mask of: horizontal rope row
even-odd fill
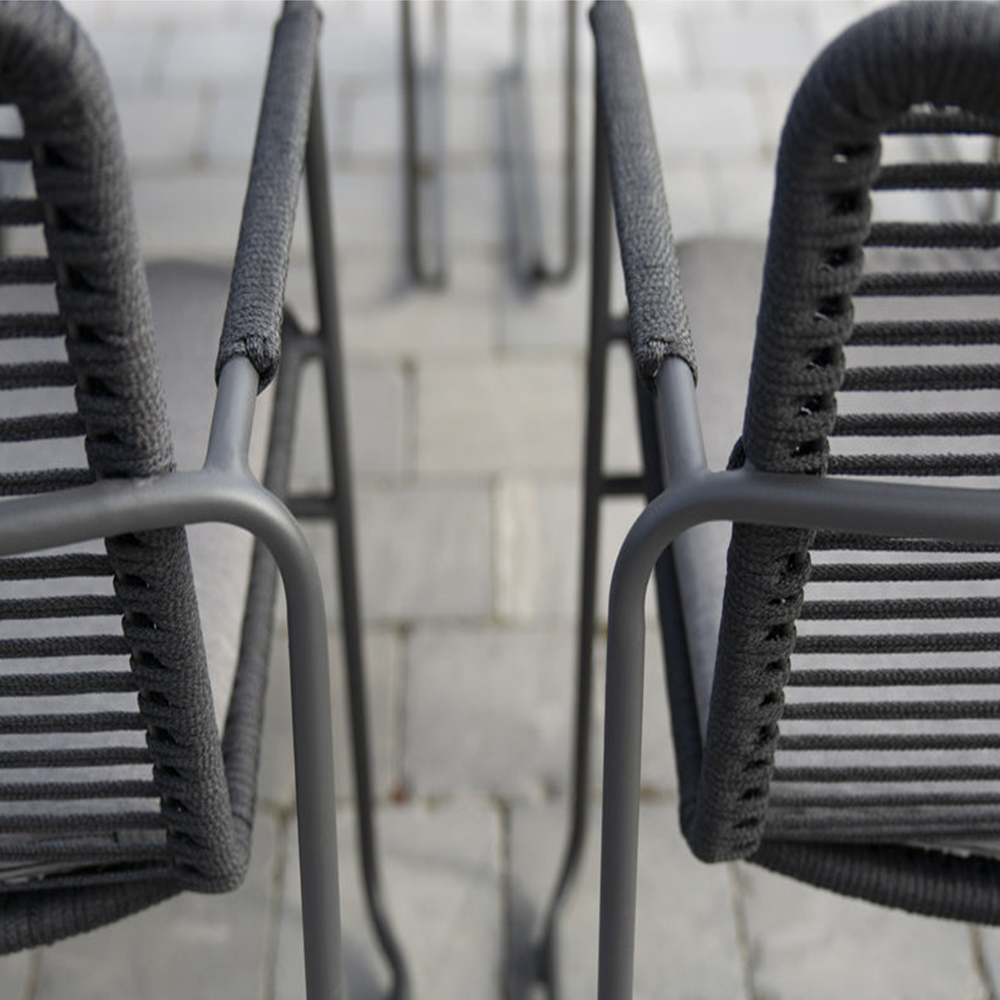
[[[1000,474],[1000,453],[981,454],[963,453],[953,455],[947,454],[903,455],[899,454],[831,455],[828,460],[827,470],[831,475],[932,477],[995,476]]]
[[[90,671],[49,674],[30,673],[26,674],[5,674],[0,677],[0,697],[46,697],[62,695],[133,692],[137,690],[136,680],[130,671]]]
[[[938,653],[969,652],[983,652],[1000,650],[1000,633],[988,632],[925,633],[919,634],[881,632],[876,634],[862,635],[815,635],[799,636],[796,642],[795,652],[804,655],[826,653],[849,655],[865,655],[933,652]]]
[[[0,557],[0,580],[8,581],[17,580],[32,580],[52,578],[67,578],[112,576],[110,561],[105,553],[74,553],[21,557]]]
[[[58,313],[13,313],[0,315],[0,339],[41,338],[53,338],[66,336],[67,331],[65,322]]]
[[[85,424],[82,417],[77,413],[67,413],[41,414],[28,417],[0,418],[0,442],[6,443],[27,442],[48,439],[62,439],[82,436],[85,431]]]
[[[829,702],[785,703],[782,719],[795,721],[826,720],[884,721],[897,720],[987,720],[1000,719],[1000,702],[983,700],[929,701]]]
[[[122,634],[68,636],[51,636],[35,638],[22,638],[0,639],[0,659],[34,659],[84,656],[129,655],[130,647]]]
[[[0,140],[0,160],[16,162],[17,161],[29,161],[31,158],[31,150],[29,145],[23,138],[17,137],[2,137]]]
[[[973,765],[877,766],[863,765],[839,767],[776,767],[772,778],[773,782],[783,782],[799,784],[866,783],[963,782],[1000,781],[1000,766],[984,765]]]
[[[1000,749],[1000,733],[958,733],[952,732],[889,734],[879,732],[839,734],[822,733],[782,734],[778,741],[778,750],[790,752],[819,751],[830,752],[874,751],[879,752],[922,751],[959,751]]]
[[[902,115],[885,130],[885,134],[976,134],[995,135],[1000,129],[1000,122],[989,116],[973,113],[960,108],[952,107],[945,109],[926,110],[922,109],[911,109]]]
[[[811,575],[812,582],[906,582],[995,580],[1000,579],[1000,562],[969,561],[949,563],[821,563],[813,565]]]
[[[1000,223],[969,223],[957,222],[935,223],[906,222],[873,223],[864,245],[870,247],[927,248],[960,248],[988,250],[1000,247]]]
[[[933,412],[929,413],[870,413],[838,415],[830,436],[839,437],[953,436],[983,436],[1000,434],[1000,412]],[[0,435],[3,428],[0,421]]]
[[[1000,617],[1000,596],[987,597],[972,596],[947,598],[863,599],[808,600],[803,603],[799,616],[800,620],[842,620],[921,619],[958,619]]]
[[[54,284],[56,280],[56,273],[55,266],[48,258],[24,256],[0,258],[0,284]]]
[[[788,687],[893,687],[916,686],[964,686],[1000,684],[1000,668],[955,667],[918,669],[898,668],[864,669],[810,668],[793,669],[787,681]]]
[[[12,783],[0,782],[0,802],[13,802],[77,800],[158,798],[160,793],[152,780],[123,780],[119,781],[54,782],[34,782]]]
[[[891,552],[919,552],[944,554],[979,553],[1000,553],[1000,544],[933,539],[918,539],[898,538],[853,532],[818,531],[811,547],[814,551],[828,551],[845,550]]]
[[[926,346],[949,345],[980,345],[1000,343],[1000,321],[988,320],[945,320],[938,321],[924,320],[862,321],[853,326],[849,346]]]
[[[861,366],[849,368],[845,373],[841,391],[892,392],[1000,389],[1000,364],[977,364],[973,365],[915,365],[893,366]]]
[[[96,477],[92,469],[87,468],[42,470],[29,472],[0,474],[0,496],[22,496],[47,492],[53,492],[88,485],[96,481]]]
[[[929,807],[964,808],[987,806],[1000,806],[1000,791],[993,793],[932,792],[920,793],[872,795],[858,794],[822,795],[818,794],[794,793],[783,791],[775,794],[769,804],[776,809],[797,809],[818,808],[840,810],[873,808],[900,809]]]
[[[0,599],[0,620],[28,620],[54,618],[109,616],[119,615],[124,612],[121,603],[115,595],[86,594],[31,598]]]
[[[0,716],[0,735],[11,735],[99,732],[146,731],[145,721],[139,712],[120,712],[70,713],[63,714],[7,715]]]
[[[882,166],[872,186],[874,191],[907,190],[950,189],[957,190],[1000,187],[1000,165],[990,162],[956,162],[943,162],[886,164]]]
[[[139,765],[152,763],[152,758],[147,746],[112,746],[89,748],[50,748],[27,750],[0,750],[0,769],[23,769],[39,767],[56,768],[79,768],[100,766]]]
[[[37,199],[23,198],[0,198],[0,225],[20,226],[41,224],[44,220],[42,205]]]
[[[875,272],[863,275],[854,292],[855,296],[917,296],[990,295],[1000,293],[1000,271],[904,272]]]

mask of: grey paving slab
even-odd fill
[[[257,25],[228,24],[217,26],[203,24],[196,26],[187,25],[185,30],[172,32],[164,47],[162,74],[163,86],[173,91],[196,90],[208,84],[241,85],[255,88],[259,93],[266,70],[271,43],[270,32]]]
[[[361,359],[396,359],[411,364],[427,357],[483,357],[493,349],[495,330],[494,306],[501,298],[500,269],[493,263],[466,258],[453,261],[446,292],[415,288],[405,273],[401,252],[344,254],[339,261],[337,280],[341,299],[342,336],[346,355]],[[291,266],[287,287],[289,299],[304,324],[316,323],[310,270],[302,263]]]
[[[203,145],[206,107],[199,95],[143,95],[119,100],[117,107],[130,166],[134,170],[145,165],[154,165],[159,168],[165,165],[176,166],[187,164],[200,152]],[[155,116],[159,126],[155,131],[148,128],[148,116]]]
[[[203,154],[209,169],[218,167],[247,169],[251,159],[261,103],[263,79],[259,86],[230,83],[207,88],[200,95],[205,107],[205,136]],[[335,166],[344,146],[344,130],[339,98],[336,87],[325,85],[328,76],[337,77],[321,65],[320,71],[324,86],[322,97],[326,141],[330,164]]]
[[[726,231],[735,235],[756,237],[761,240],[765,239],[768,230],[774,189],[774,167],[770,162],[754,167],[744,165],[740,170],[734,170],[723,161],[718,164],[715,172],[717,196],[719,200],[723,223]]]
[[[15,954],[0,956],[0,981],[3,985],[3,995],[11,1000],[30,1000],[34,975],[34,967],[37,962],[37,952],[20,952]]]
[[[456,165],[449,167],[445,179],[447,198],[445,217],[446,232],[449,243],[449,253],[456,255],[473,250],[479,252],[489,252],[499,256],[507,251],[509,209],[504,199],[505,179],[502,170],[495,165],[465,167]]]
[[[249,167],[216,174],[205,174],[199,171],[153,177],[146,175],[136,179],[133,189],[142,248],[147,257],[183,257],[231,263],[238,235]],[[296,225],[300,241],[306,233],[301,219]]]
[[[979,927],[975,929],[973,941],[982,960],[982,973],[989,991],[988,996],[996,996],[998,984],[1000,986],[1000,930],[994,927]]]
[[[408,641],[403,757],[406,787],[414,794],[431,796],[478,791],[512,800],[535,800],[564,792],[568,784],[571,728],[575,702],[576,642],[572,628],[517,629],[485,627],[470,629],[420,629]],[[645,788],[661,792],[676,786],[665,699],[659,643],[653,635],[647,654],[643,771]],[[595,707],[591,727],[591,786],[598,789],[601,781],[604,655],[601,641],[595,654]]]
[[[503,360],[488,364],[484,362],[425,364],[417,371],[417,470],[420,475],[439,475],[446,472],[472,475],[529,469],[553,474],[578,467],[582,424],[582,382],[580,365],[572,361],[539,358],[530,360]]]
[[[363,362],[348,363],[345,373],[350,450],[353,470],[356,476],[381,479],[398,477],[404,472],[405,414],[405,376],[401,366]],[[298,489],[313,490],[328,488],[330,480],[327,457],[328,442],[322,368],[317,364],[308,364],[302,371],[295,440],[293,446],[293,486]]]
[[[691,59],[691,44],[682,19],[662,5],[653,3],[632,4],[632,9],[643,68],[653,86],[664,81],[675,81],[691,77],[692,72]],[[586,33],[581,35],[583,51],[593,50],[592,36],[588,25]]]
[[[688,15],[688,36],[693,44],[693,70],[703,79],[713,81],[751,78],[762,75],[800,78],[813,55],[812,34],[803,7],[776,4],[766,9],[742,10],[740,5],[733,6],[724,17],[711,10],[695,9]]]
[[[557,619],[575,621],[579,599],[580,525],[582,498],[579,477],[534,478],[521,475],[504,478],[497,487],[496,511],[497,609],[501,617],[523,622]],[[605,620],[611,572],[622,540],[643,507],[637,498],[610,497],[603,502],[599,521],[597,608],[598,620]],[[646,606],[652,614],[652,602]]]
[[[362,490],[358,492],[359,561],[366,614],[370,620],[456,619],[489,616],[493,610],[490,497],[485,486],[403,487],[397,490]]]
[[[400,55],[399,6],[392,3],[333,3],[324,5],[324,29],[320,39],[320,51],[325,65],[336,69],[338,76],[354,85],[374,81],[395,80],[399,72]]]
[[[503,297],[501,309],[500,347],[509,354],[524,354],[530,356],[560,352],[568,352],[582,357],[588,334],[588,303],[589,272],[585,264],[580,264],[566,285],[530,285],[512,284]]]
[[[364,636],[363,649],[368,707],[369,745],[373,786],[376,796],[385,797],[395,793],[400,783],[399,717],[401,710],[402,687],[400,641],[395,634],[367,630]],[[260,800],[279,809],[292,807],[295,792],[292,723],[286,625],[279,623],[273,643],[259,781]],[[331,704],[334,737],[335,785],[339,798],[346,799],[354,796],[353,761],[342,635],[332,627],[329,632]]]
[[[651,111],[657,140],[669,163],[709,153],[751,157],[758,147],[760,134],[753,97],[743,86],[710,83],[696,89],[682,87],[658,89],[651,103]]]
[[[714,170],[716,161],[703,153],[696,158],[696,162],[684,164],[665,161],[663,167],[665,188],[673,232],[676,240],[720,231],[723,223],[723,218],[715,183]],[[670,132],[662,133],[658,127],[657,136],[662,156],[668,155],[662,152],[670,148]]]
[[[788,997],[834,998],[839,997],[919,1000],[944,997],[980,998],[986,996],[975,965],[969,929],[964,924],[928,919],[837,896],[749,866],[741,866],[740,874],[755,994],[773,1000]]]
[[[665,996],[682,1000],[734,1000],[745,996],[729,872],[725,866],[705,866],[690,857],[678,831],[675,804],[645,804],[641,812],[637,899],[635,1000],[662,1000]],[[537,808],[526,806],[512,809],[510,859],[512,996],[541,1000],[542,991],[530,988],[532,949],[548,888],[553,884],[561,849],[564,814],[560,806]],[[599,808],[595,805],[589,812],[590,831],[578,881],[566,905],[560,927],[560,977],[563,997],[580,1000],[595,996],[597,976],[599,853]]]
[[[378,829],[385,855],[386,899],[411,965],[413,996],[455,1000],[499,1000],[505,957],[501,950],[501,827],[499,813],[484,800],[446,804],[432,809],[417,804],[383,810],[378,816]],[[341,889],[347,995],[353,1000],[376,1000],[384,995],[387,979],[375,951],[360,898],[352,814],[345,809],[338,816],[338,833],[342,863]],[[293,1000],[304,996],[297,844],[291,831],[276,967],[276,1000]]]
[[[152,1000],[181,997],[237,997],[249,999],[267,997],[268,919],[272,896],[276,825],[263,813],[256,821],[251,862],[246,882],[235,892],[221,896],[186,893],[111,926],[43,948],[33,1000],[107,1000],[110,996]]]

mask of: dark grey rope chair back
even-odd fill
[[[1000,864],[960,851],[995,837],[1000,811],[998,648],[999,564],[994,546],[736,524],[733,530],[715,676],[696,794],[682,808],[684,831],[695,853],[706,860],[745,858],[836,889],[924,913],[1000,922]],[[972,212],[968,190],[998,184],[996,162],[939,155],[930,162],[882,163],[883,144],[946,148],[953,136],[1000,134],[1000,85],[994,68],[1000,47],[1000,9],[991,4],[926,4],[887,8],[847,31],[819,57],[795,97],[783,135],[745,424],[731,463],[769,472],[958,481],[993,487],[1000,468],[996,432],[1000,424],[1000,330],[996,302],[980,298],[1000,293],[998,226]],[[950,192],[962,209],[955,221],[919,220],[897,211],[900,190]]]
[[[184,531],[169,529],[108,538],[102,550],[43,553],[0,559],[0,579],[28,589],[36,578],[65,578],[66,597],[5,597],[0,603],[4,632],[0,651],[0,951],[41,944],[116,919],[184,888],[223,892],[239,883],[248,864],[268,642],[244,642],[223,743],[218,732]],[[0,345],[11,362],[0,364],[1,447],[14,455],[0,474],[0,494],[25,496],[117,477],[152,477],[171,471],[173,460],[163,394],[157,371],[149,298],[138,245],[126,165],[108,83],[87,38],[57,5],[45,3],[0,3],[0,102],[18,108],[24,135],[0,138],[0,159],[31,164],[35,194],[0,201],[0,226],[18,228],[7,248],[32,226],[44,233],[44,250],[0,258]],[[298,110],[294,139],[273,149],[274,162],[297,164],[291,185],[269,185],[269,211],[286,216],[289,236],[303,157],[319,15],[306,4],[285,15],[275,37],[289,71],[267,85]],[[248,341],[237,331],[223,339],[223,355],[247,354],[267,379],[276,367],[282,289],[265,288],[231,298],[232,329],[252,315],[239,329],[266,332]],[[35,445],[58,438],[77,442],[80,460],[71,468],[34,468]],[[74,780],[81,767],[104,776]],[[287,254],[287,246],[274,246],[266,253]]]

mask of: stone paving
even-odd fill
[[[418,290],[406,277],[403,262],[399,8],[394,2],[326,3],[322,49],[355,463],[375,774],[388,900],[412,966],[416,997],[426,1000],[514,1000],[541,995],[530,984],[531,942],[556,870],[566,809],[582,447],[585,266],[562,287],[528,290],[510,272],[499,81],[512,59],[512,4],[468,1],[448,5],[447,216],[450,280],[443,292]],[[997,932],[900,915],[813,891],[749,867],[704,867],[690,858],[677,831],[675,785],[659,657],[655,641],[648,655],[636,997],[720,1000],[995,998],[1000,974],[1000,936]],[[118,93],[146,253],[228,263],[232,254],[275,2],[89,2],[71,4],[103,53]],[[778,133],[791,91],[817,47],[872,5],[862,0],[810,3],[743,2],[634,4],[676,234],[683,239],[709,235],[763,236]],[[253,863],[245,886],[225,898],[185,896],[94,934],[0,961],[0,1000],[202,997],[290,1000],[304,995],[284,624],[278,624]],[[345,952],[350,1000],[379,997],[386,982],[363,911],[358,883],[330,533],[310,527],[328,591],[338,749]],[[543,184],[558,179],[562,4],[531,3],[529,60]],[[566,998],[595,995],[598,839],[593,835],[562,934]],[[627,468],[637,460],[626,363],[613,364],[608,445],[611,466]],[[314,385],[305,398],[296,475],[306,485],[323,482]],[[592,46],[580,4],[581,175],[589,178]],[[602,517],[601,608],[614,553],[638,505],[618,500]],[[290,279],[290,297],[309,320],[304,230]],[[422,52],[427,48],[431,6],[415,9]],[[599,775],[595,772],[591,827],[597,829]],[[593,721],[598,761],[601,708]]]

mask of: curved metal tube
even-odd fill
[[[622,545],[612,578],[609,608],[601,863],[601,883],[598,1000],[622,1000],[632,995],[645,631],[644,597],[657,558],[681,532],[700,522],[718,520],[966,541],[1000,543],[1000,492],[763,473],[748,467],[730,472],[694,472],[686,481],[664,492],[639,516]]]
[[[201,522],[225,522],[248,530],[266,545],[277,562],[285,588],[288,611],[298,828],[302,872],[309,874],[301,879],[307,997],[339,1000],[343,995],[334,775],[325,607],[319,575],[307,540],[286,507],[254,479],[246,466],[246,450],[258,378],[250,363],[240,357],[222,370],[206,465],[199,471],[177,472],[152,480],[107,480],[56,494],[10,499],[0,504],[0,556],[72,544],[90,539]]]

